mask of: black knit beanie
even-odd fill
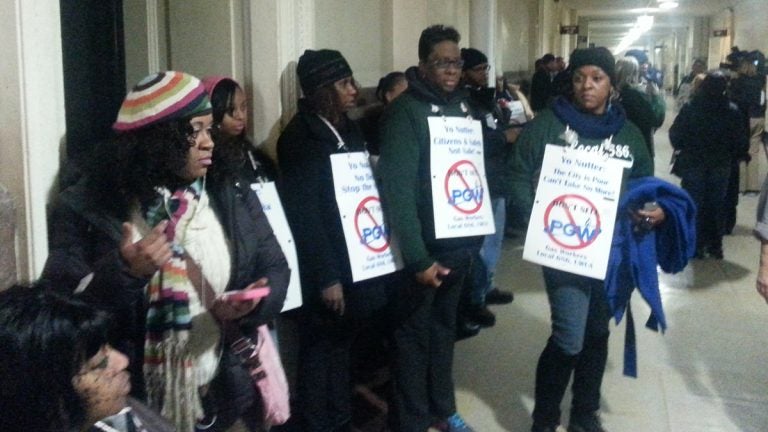
[[[320,50],[306,50],[299,59],[297,67],[297,73],[302,90],[305,95],[310,95],[325,85],[333,83],[341,79],[352,76],[352,71],[349,65],[339,51],[327,49]]]
[[[609,76],[611,82],[615,82],[615,59],[609,50],[604,47],[591,48],[575,49],[572,53],[569,60],[569,65],[572,71],[575,71],[581,67],[587,65],[591,65],[599,67]]]
[[[461,48],[461,57],[464,62],[463,69],[461,69],[465,71],[471,69],[476,66],[488,62],[488,58],[485,54],[478,50],[473,48]]]

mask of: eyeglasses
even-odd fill
[[[489,71],[491,67],[489,64],[486,64],[482,65],[478,65],[471,68],[472,71],[476,72]]]
[[[451,67],[455,69],[461,70],[464,64],[464,60],[436,60],[429,63],[430,66],[436,69],[441,70],[446,70]]]

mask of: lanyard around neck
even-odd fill
[[[345,144],[342,138],[337,130],[326,118],[321,115],[318,114],[318,117],[324,122],[337,138],[337,150],[343,150],[348,151],[348,149]]]

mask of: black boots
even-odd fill
[[[609,334],[585,339],[582,352],[576,355],[567,355],[550,339],[541,355],[537,366],[536,377],[535,404],[533,415],[534,424],[532,431],[554,430],[559,424],[561,415],[560,406],[572,374],[573,374],[571,419],[570,423],[574,430],[595,431],[602,431],[597,413],[600,406],[602,380],[606,365]]]
[[[533,413],[534,424],[532,431],[545,430],[549,428],[554,430],[560,422],[560,404],[578,359],[578,355],[566,355],[550,338],[538,361],[536,373],[535,398],[535,405]]]
[[[583,349],[578,358],[574,373],[574,381],[572,387],[573,399],[571,413],[571,417],[596,413],[600,409],[601,387],[602,381],[606,366],[608,347],[608,334],[585,340]]]

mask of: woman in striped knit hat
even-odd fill
[[[240,336],[253,334],[256,327],[273,319],[282,306],[289,277],[288,266],[255,194],[239,189],[234,181],[206,179],[213,153],[211,104],[200,80],[186,73],[169,71],[146,76],[125,97],[113,127],[115,138],[97,148],[83,178],[58,196],[50,217],[50,252],[42,278],[114,315],[118,325],[114,345],[131,358],[132,393],[173,421],[180,432],[197,430],[224,431],[240,419],[252,432],[263,428],[258,400],[248,373],[226,347]],[[226,291],[248,289],[267,285],[272,290],[266,298],[234,302],[221,296]]]

